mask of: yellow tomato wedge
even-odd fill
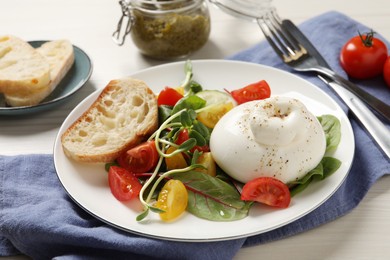
[[[203,172],[204,173],[214,177],[216,176],[216,164],[211,154],[211,152],[204,152],[204,153],[200,155],[197,161],[197,163],[202,165],[207,169],[197,168],[196,167],[195,171]]]
[[[188,166],[186,161],[184,157],[181,153],[177,153],[179,154],[176,154],[171,157],[166,157],[165,160],[166,166],[168,170],[185,168],[186,167]],[[166,153],[169,154],[173,153],[176,149],[176,148],[171,146],[167,149]]]
[[[176,87],[175,90],[179,93],[184,96],[184,88],[182,87]]]
[[[187,206],[188,202],[188,194],[187,190],[182,182],[178,180],[171,179],[164,185],[159,194],[158,199],[155,205],[158,208],[165,211],[163,213],[159,213],[160,217],[163,221],[169,221],[173,220],[182,214],[185,210]]]
[[[206,126],[213,129],[221,117],[227,113],[227,112],[233,108],[233,103],[229,102],[228,103],[218,104],[212,106],[208,109],[201,112],[197,114],[197,119]]]

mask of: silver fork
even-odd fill
[[[331,71],[329,66],[325,60],[315,48],[293,23],[288,20],[281,21],[275,12],[274,12],[257,20],[265,36],[272,47],[285,63],[298,71],[313,71],[319,73],[319,77],[333,89],[350,109],[366,130],[370,134],[387,157],[390,158],[390,129],[372,113],[357,96],[358,94],[363,95],[363,99],[369,97],[368,101],[372,102],[374,100],[374,108],[390,121],[390,109],[388,105],[380,101],[376,101],[376,98],[362,91],[356,86]],[[358,88],[357,93],[353,90]],[[321,75],[325,76],[326,78],[320,76]],[[288,27],[289,31],[285,29]]]
[[[269,12],[265,15],[256,19],[267,40],[280,58],[288,65],[296,71],[305,72],[315,72],[336,82],[353,93],[369,106],[380,114],[390,122],[390,106],[360,88],[351,82],[345,79],[330,69],[322,57],[318,58],[317,54],[315,58],[308,50],[306,46],[295,37],[287,30],[285,28],[282,20],[278,16],[275,10]]]

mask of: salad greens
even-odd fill
[[[322,180],[334,173],[341,165],[341,161],[335,158],[331,157],[325,156],[317,166],[309,172],[302,178],[289,184],[290,186],[290,191],[291,197],[302,191],[315,179]],[[317,118],[321,124],[325,134],[326,138],[326,153],[334,151],[337,147],[340,141],[341,137],[340,122],[335,116],[331,115],[324,115]]]
[[[157,165],[150,177],[145,182],[140,193],[140,200],[144,207],[144,211],[137,217],[138,221],[144,219],[150,211],[158,213],[164,212],[160,209],[152,205],[162,181],[172,179],[180,180],[186,187],[189,197],[187,211],[201,218],[217,221],[229,221],[241,219],[247,216],[253,202],[240,200],[241,195],[236,182],[232,179],[217,166],[217,176],[213,177],[195,170],[205,167],[197,162],[202,152],[192,149],[196,146],[208,145],[212,129],[208,128],[197,120],[197,114],[206,109],[206,101],[194,94],[202,90],[202,86],[192,80],[192,64],[188,61],[185,65],[185,79],[181,85],[185,91],[185,96],[172,107],[163,105],[159,107],[159,128],[148,140],[154,140],[160,157]],[[288,185],[292,196],[304,190],[311,182],[325,179],[332,174],[340,167],[341,163],[338,159],[329,156],[325,156],[320,163],[303,178]],[[326,136],[326,154],[333,152],[339,144],[341,136],[340,123],[338,119],[330,114],[318,117]],[[185,153],[190,163],[186,168],[168,170],[164,164],[164,158],[175,156],[180,153]],[[189,131],[189,139],[180,144],[175,143],[179,134],[184,129]],[[169,147],[176,148],[172,153],[166,153]]]
[[[326,138],[327,145],[326,150],[326,152],[330,152],[334,151],[337,147],[340,141],[341,137],[340,125],[340,121],[332,115],[324,115],[320,117],[318,117],[318,119],[322,126],[324,130]]]
[[[181,86],[185,91],[185,96],[177,102],[173,108],[165,106],[159,107],[159,119],[161,119],[159,127],[155,133],[149,137],[149,140],[154,140],[158,152],[160,156],[157,166],[152,175],[143,186],[140,193],[140,198],[141,202],[144,206],[144,212],[137,217],[138,221],[146,217],[149,211],[160,213],[161,210],[153,206],[150,202],[154,193],[161,182],[172,175],[190,171],[196,168],[204,168],[204,166],[196,163],[200,153],[196,149],[193,153],[189,152],[195,145],[202,146],[208,144],[210,137],[210,130],[196,119],[197,115],[203,109],[207,109],[205,100],[195,95],[195,93],[202,90],[201,85],[192,80],[192,64],[188,61],[185,66],[186,77]],[[191,164],[185,168],[179,169],[168,170],[164,172],[163,159],[177,155],[180,153],[186,153],[190,155],[191,159]],[[188,129],[189,135],[189,139],[179,145],[174,142],[182,129]],[[153,185],[147,197],[144,199],[144,194],[149,185]],[[175,151],[168,153],[166,152],[169,147],[174,147]]]
[[[187,209],[189,212],[201,218],[217,221],[228,221],[241,219],[247,217],[252,202],[244,201],[240,199],[240,194],[235,187],[228,182],[224,181],[219,178],[214,177],[195,171],[191,171],[184,174],[174,174],[172,177],[183,182],[187,189],[189,194],[189,199]]]

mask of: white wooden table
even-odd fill
[[[124,46],[118,47],[112,42],[111,37],[121,13],[119,5],[115,0],[3,0],[0,3],[0,34],[13,34],[27,40],[54,39],[65,38],[86,51],[93,61],[94,69],[91,79],[79,93],[67,103],[54,110],[26,117],[0,117],[0,154],[7,155],[30,153],[51,153],[54,139],[62,122],[71,110],[84,98],[96,89],[103,88],[108,81],[163,62],[146,58],[140,54],[129,39]],[[386,259],[390,259],[390,177],[384,177],[373,186],[361,204],[348,215],[308,232],[268,244],[241,249],[234,259]],[[273,4],[277,9],[281,17],[289,18],[297,23],[330,10],[338,10],[363,23],[390,39],[390,3],[386,0],[347,0],[343,1],[333,0],[324,1],[288,0],[274,0]],[[191,57],[191,59],[220,59],[252,46],[262,40],[263,36],[257,25],[230,16],[215,8],[210,6],[212,18],[212,31],[210,39],[204,48]],[[24,256],[11,259],[25,258]]]

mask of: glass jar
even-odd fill
[[[163,59],[169,59],[182,58],[187,56],[201,48],[208,40],[210,32],[210,17],[208,7],[205,0],[133,0],[129,1],[119,1],[122,8],[122,17],[119,22],[117,31],[113,35],[114,39],[121,46],[124,42],[126,35],[130,34],[134,43],[141,52],[146,55],[154,58]],[[120,37],[122,24],[125,18],[129,18],[122,39]]]
[[[251,20],[257,23],[257,19],[265,16],[275,8],[272,5],[272,0],[244,0],[246,1],[240,0],[208,0],[214,5],[227,13],[237,17]]]

